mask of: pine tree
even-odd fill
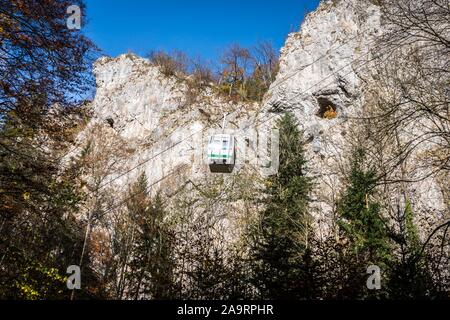
[[[172,253],[173,243],[173,235],[170,227],[165,220],[166,214],[162,200],[159,193],[151,200],[146,175],[142,174],[136,183],[131,187],[129,192],[130,196],[127,205],[127,211],[130,227],[127,237],[131,237],[131,251],[127,269],[126,279],[128,283],[129,298],[138,299],[142,297],[153,299],[167,299],[171,297],[173,285],[173,269],[174,263]]]
[[[377,180],[377,171],[372,167],[367,165],[366,160],[366,154],[365,150],[361,148],[356,148],[353,153],[346,189],[338,204],[338,209],[339,217],[338,224],[346,237],[350,240],[349,244],[356,261],[362,268],[355,275],[350,277],[355,279],[352,286],[357,288],[349,289],[356,294],[361,294],[366,286],[362,283],[357,282],[362,282],[366,279],[361,276],[370,265],[376,265],[384,270],[387,262],[391,259],[391,250],[388,236],[384,220],[381,214],[381,204],[375,199]]]
[[[369,266],[376,265],[382,270],[382,282],[385,283],[387,264],[392,258],[390,243],[384,219],[381,214],[381,205],[376,199],[377,174],[376,169],[367,164],[365,149],[359,148],[353,151],[351,161],[350,170],[345,190],[338,204],[338,224],[343,234],[349,241],[346,247],[351,251],[345,253],[346,258],[342,260],[339,268],[348,270],[347,279],[338,294],[347,298],[364,298],[368,296],[375,298],[385,296],[386,290],[374,290],[368,291],[366,284],[367,278],[366,271]]]
[[[376,171],[373,167],[366,168],[366,158],[365,151],[360,148],[353,152],[350,172],[346,189],[338,205],[338,210],[340,217],[338,224],[350,239],[354,251],[357,256],[361,256],[368,255],[369,261],[376,264],[385,261],[389,258],[390,251],[385,223],[381,215],[381,204],[374,199],[375,191],[377,180]]]
[[[306,162],[296,119],[292,114],[286,113],[278,123],[280,131],[280,163],[279,172],[267,180],[266,196],[264,200],[265,210],[261,212],[257,225],[252,227],[250,231],[251,247],[251,256],[253,272],[253,282],[260,292],[263,298],[301,298],[309,295],[305,288],[312,288],[311,282],[307,284],[306,265],[310,266],[308,241],[311,218],[308,209],[312,187],[312,179],[306,176]]]

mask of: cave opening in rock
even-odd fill
[[[114,120],[111,118],[107,118],[106,121],[112,129],[113,127],[114,129]]]
[[[323,97],[319,97],[317,100],[319,105],[319,110],[317,114],[317,116],[318,116],[324,119],[333,119],[337,117],[337,108],[335,104],[331,101],[328,99]]]

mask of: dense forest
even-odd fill
[[[152,190],[144,172],[126,191],[122,207],[112,215],[107,203],[111,194],[102,189],[109,162],[92,151],[94,146],[88,144],[70,163],[61,161],[70,150],[79,129],[91,116],[83,97],[95,87],[91,68],[100,51],[81,31],[66,29],[67,7],[75,4],[84,9],[83,0],[56,0],[46,1],[0,0],[0,299],[156,299],[439,299],[450,299],[450,192],[449,188],[450,152],[450,8],[448,0],[392,1],[376,1],[382,8],[387,31],[378,40],[385,50],[392,50],[384,67],[369,66],[376,75],[368,83],[365,114],[355,120],[361,124],[353,133],[349,155],[345,162],[345,182],[336,199],[332,228],[324,238],[315,234],[313,209],[316,181],[308,172],[310,165],[303,149],[307,142],[294,114],[288,111],[279,112],[277,127],[280,131],[280,166],[277,174],[258,179],[257,187],[244,178],[234,182],[240,185],[239,195],[253,211],[241,225],[242,231],[234,241],[220,237],[209,220],[213,203],[219,198],[217,189],[201,190],[205,203],[180,196],[170,203],[162,192]],[[269,42],[260,42],[250,49],[234,43],[225,49],[217,66],[180,52],[150,51],[147,58],[166,76],[186,83],[190,100],[206,89],[231,102],[262,102],[279,70],[279,55]],[[406,186],[412,182],[405,174],[410,155],[427,143],[430,138],[436,143],[427,152],[423,165],[443,182],[446,212],[438,224],[420,225]],[[80,266],[82,274],[81,290],[67,290],[67,268],[72,265]],[[408,135],[409,140],[399,139],[399,133],[412,127],[422,127],[421,135]],[[120,145],[108,146],[105,152],[125,152]],[[334,109],[325,110],[325,118],[337,117]]]

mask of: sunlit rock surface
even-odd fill
[[[112,145],[119,146],[124,153],[117,157],[110,153],[111,161],[118,165],[116,170],[107,174],[104,183],[120,196],[141,173],[145,172],[150,183],[170,195],[193,181],[214,181],[205,162],[207,138],[210,133],[221,132],[223,114],[228,114],[225,132],[235,133],[238,139],[238,167],[233,176],[238,176],[250,167],[263,174],[263,161],[258,158],[255,151],[258,147],[258,134],[267,136],[281,112],[290,110],[294,113],[305,136],[309,170],[309,174],[315,178],[314,206],[313,210],[318,234],[325,235],[335,214],[337,197],[343,188],[343,173],[351,149],[349,143],[358,123],[350,120],[360,115],[364,104],[364,84],[361,80],[364,68],[376,52],[374,45],[376,37],[382,33],[380,11],[378,7],[370,1],[338,0],[322,2],[317,10],[307,16],[299,32],[290,34],[281,52],[280,72],[262,104],[231,103],[206,90],[193,100],[188,98],[186,84],[180,79],[166,77],[147,60],[131,54],[122,55],[116,58],[100,58],[95,65],[95,74],[97,81],[97,93],[91,106],[94,116],[77,140],[78,148],[72,154],[76,154],[91,139],[97,140],[99,146],[110,141]],[[415,204],[421,211],[437,217],[442,214],[443,202],[439,185],[432,178],[411,186],[411,193],[415,198]],[[218,207],[221,215],[226,210]],[[104,128],[99,132],[96,127]]]

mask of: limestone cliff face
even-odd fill
[[[158,67],[153,66],[149,61],[131,54],[126,54],[115,58],[101,58],[95,64],[94,72],[97,80],[97,92],[91,106],[94,115],[87,127],[78,137],[80,147],[90,139],[117,140],[123,149],[130,151],[122,161],[122,169],[105,178],[105,183],[111,180],[116,188],[121,189],[143,172],[147,174],[150,184],[158,181],[178,168],[183,167],[183,172],[195,178],[207,172],[204,160],[208,135],[213,132],[221,132],[223,114],[230,114],[226,120],[226,131],[233,131],[249,125],[253,120],[257,106],[253,104],[236,104],[225,101],[206,89],[193,99],[188,96],[186,83],[181,79],[163,76]],[[102,137],[91,132],[101,127]]]
[[[308,155],[310,172],[317,184],[314,204],[318,233],[325,233],[335,214],[337,199],[343,188],[345,169],[353,146],[366,143],[354,137],[364,131],[365,122],[358,120],[364,116],[365,110],[370,104],[368,92],[372,81],[378,81],[371,76],[378,63],[384,63],[387,52],[378,42],[385,29],[381,12],[375,1],[331,0],[322,2],[317,10],[307,16],[299,32],[290,34],[281,53],[281,62],[280,71],[270,90],[263,108],[263,113],[291,110],[295,114],[308,142],[306,149]],[[429,177],[403,187],[403,191],[389,189],[397,195],[403,192],[411,199],[420,225],[432,224],[441,219],[446,211],[445,186],[439,178]],[[423,149],[412,155],[409,164],[405,165],[406,171],[410,170],[410,180],[414,180],[421,176],[426,176],[426,165],[417,171],[417,162],[429,146],[425,144]],[[400,138],[420,129],[412,127],[408,132],[400,133]]]
[[[206,142],[209,132],[220,129],[223,113],[229,113],[226,130],[237,134],[239,150],[257,148],[257,135],[268,132],[279,112],[290,110],[295,114],[308,142],[306,149],[309,160],[310,174],[316,178],[315,205],[315,215],[319,233],[325,233],[334,213],[336,200],[343,183],[343,169],[348,159],[350,139],[357,124],[350,120],[362,112],[365,99],[363,76],[365,66],[374,54],[374,41],[382,32],[380,10],[371,1],[336,0],[322,2],[317,10],[308,15],[299,32],[290,34],[281,53],[281,64],[278,76],[261,105],[228,102],[214,95],[212,91],[206,90],[193,99],[187,93],[188,89],[184,81],[174,78],[167,78],[147,60],[130,54],[122,55],[117,58],[101,58],[95,65],[97,92],[91,107],[95,116],[77,139],[80,148],[90,140],[96,140],[98,149],[108,144],[116,146],[109,151],[109,162],[114,170],[104,173],[103,180],[119,197],[130,183],[135,181],[138,174],[145,172],[150,182],[172,193],[188,181],[213,179],[204,162]],[[414,187],[419,189],[420,205],[437,214],[442,201],[437,184],[430,180]],[[252,165],[257,172],[263,169],[257,160],[246,163],[238,154],[238,162],[242,169]],[[175,176],[159,181],[176,171]],[[244,171],[235,170],[234,176],[239,175]]]
[[[307,16],[299,32],[290,34],[281,53],[281,62],[280,71],[270,90],[267,103],[263,107],[267,112],[289,110],[295,114],[308,142],[306,149],[309,160],[310,174],[316,179],[317,185],[315,196],[316,215],[317,221],[321,226],[327,225],[333,216],[337,195],[342,188],[342,167],[347,154],[347,139],[353,124],[347,119],[358,116],[362,108],[364,97],[359,73],[363,66],[371,57],[374,41],[381,33],[380,8],[369,1],[340,0],[342,1],[323,1],[316,11]]]

